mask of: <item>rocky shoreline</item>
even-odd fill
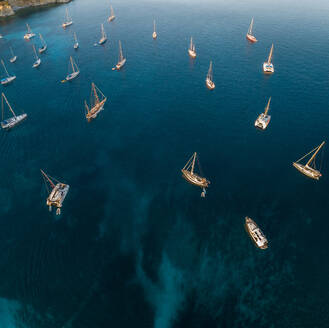
[[[67,3],[71,1],[72,0],[0,0],[0,17],[6,17],[15,15],[16,11],[17,11],[24,8],[34,7],[52,4]]]

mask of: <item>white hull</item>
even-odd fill
[[[57,211],[56,214],[60,214],[60,209],[62,206],[63,201],[64,203],[65,197],[66,197],[69,190],[69,185],[64,184],[62,183],[58,183],[53,189],[47,199],[47,206],[48,204],[50,211],[52,206],[53,206],[57,207]]]
[[[207,78],[206,81],[206,85],[209,90],[213,90],[215,87],[215,86],[214,82]]]
[[[115,16],[110,16],[108,19],[109,22],[112,22],[115,18]]]
[[[126,63],[126,59],[124,58],[122,61],[118,62],[116,66],[115,67],[116,70],[120,70],[125,64]]]
[[[78,49],[79,47],[79,43],[75,43],[74,45],[74,49]]]
[[[188,51],[189,56],[194,59],[195,57],[196,59],[196,52],[190,49]]]
[[[158,38],[157,37],[157,33],[155,32],[153,32],[152,37],[154,39]]]
[[[1,84],[4,85],[11,83],[12,81],[16,79],[16,76],[10,76],[1,80]]]
[[[19,115],[15,117],[12,117],[1,122],[1,127],[4,129],[10,129],[17,125],[27,117],[27,114],[24,113],[24,114]]]
[[[39,58],[33,65],[32,67],[35,68],[39,67],[41,63],[41,59]]]
[[[16,62],[17,58],[17,56],[15,56],[11,58],[10,61],[12,63]]]
[[[80,72],[78,71],[76,72],[74,72],[68,75],[67,74],[66,80],[69,81],[74,79],[78,76]]]
[[[270,121],[271,117],[270,115],[266,115],[263,113],[261,113],[258,117],[255,122],[255,127],[259,128],[263,130],[265,130],[267,127]]]
[[[258,248],[263,249],[267,249],[268,247],[268,241],[267,239],[261,230],[257,225],[251,218],[247,217],[245,219],[245,228],[250,237]]]
[[[39,50],[38,50],[40,54],[45,52],[47,50],[47,46],[43,46],[45,47],[39,48]]]
[[[24,35],[24,39],[28,40],[36,36],[35,35],[34,33],[28,33]]]
[[[62,24],[62,27],[65,28],[73,24],[73,21],[69,21],[71,22],[66,22]]]
[[[312,168],[306,165],[305,166],[295,162],[294,161],[293,166],[303,174],[310,178],[317,180],[319,180],[319,179],[322,175],[319,171]]]
[[[99,45],[103,45],[107,40],[107,38],[103,38],[101,39],[100,39],[98,43]]]
[[[91,113],[90,111],[90,115],[87,115],[87,120],[95,119],[97,117],[98,113],[102,111],[104,109],[104,105],[105,103],[96,110]]]
[[[274,65],[271,63],[264,62],[263,65],[263,72],[267,74],[275,73],[274,72]]]

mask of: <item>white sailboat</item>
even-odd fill
[[[268,101],[266,108],[265,106],[265,111],[259,115],[255,122],[255,127],[259,128],[263,130],[265,130],[267,127],[270,121],[271,117],[268,113],[270,107],[271,97],[270,97]]]
[[[110,15],[108,19],[109,22],[113,21],[115,18],[115,16],[114,11],[112,6],[110,6]]]
[[[30,24],[26,24],[27,28],[27,32],[24,36],[24,39],[28,40],[34,37],[35,37],[35,33],[33,33],[29,25]]]
[[[107,37],[104,29],[104,25],[102,23],[101,25],[101,38],[98,43],[100,45],[104,44],[107,40]]]
[[[73,24],[72,18],[70,17],[68,9],[66,8],[65,20],[63,24],[62,25],[63,28],[65,28]]]
[[[69,190],[69,185],[61,182],[49,176],[42,170],[40,170],[46,186],[49,195],[46,202],[47,206],[49,206],[49,211],[51,211],[53,206],[57,208],[56,213],[58,216],[61,212],[62,205]],[[53,181],[54,179],[55,183]]]
[[[153,28],[154,26],[152,37],[154,40],[158,37],[157,36],[156,27],[155,20],[153,22]]]
[[[36,60],[35,61],[32,67],[34,68],[38,68],[36,67],[40,66],[41,62],[41,60],[38,56],[35,48],[35,45],[33,45],[33,48]]]
[[[91,88],[91,100],[90,105],[89,107],[86,101],[85,102],[85,107],[87,112],[86,115],[86,119],[89,121],[97,117],[98,113],[104,109],[104,105],[107,100],[107,99],[101,91],[94,83],[92,83]]]
[[[47,45],[43,38],[41,34],[39,34],[40,39],[42,44],[42,47],[38,50],[40,54],[45,52],[47,49]]]
[[[1,94],[2,110],[2,115],[1,126],[3,129],[7,129],[7,130],[12,128],[18,124],[22,121],[27,117],[27,114],[25,113],[22,114],[17,116],[9,103],[4,93]],[[5,113],[5,103],[12,114],[14,116],[5,119],[4,116],[5,116],[4,111]]]
[[[119,56],[118,61],[116,65],[112,70],[119,70],[124,66],[126,62],[126,58],[123,55],[122,47],[121,42],[120,40],[119,43]]]
[[[252,18],[248,31],[246,35],[246,39],[252,43],[254,43],[258,41],[254,35],[252,33],[253,26],[254,20],[254,18]]]
[[[303,174],[310,178],[317,180],[322,176],[321,172],[317,169],[316,168],[316,162],[315,164],[316,157],[319,152],[326,142],[324,140],[320,145],[315,148],[301,158],[295,162],[293,162],[293,166],[299,171]],[[301,164],[300,163],[301,160],[308,156],[313,153],[313,154],[310,158],[305,165]]]
[[[10,76],[2,59],[1,58],[1,62],[7,76],[7,77],[1,79],[0,81],[2,85],[4,85],[8,84],[14,80],[16,79],[16,75]]]
[[[194,59],[194,57],[195,59],[197,54],[196,53],[195,45],[193,42],[192,36],[190,40],[190,45],[188,49],[188,53],[190,57]]]
[[[74,44],[74,48],[76,51],[79,47],[79,45],[76,33],[74,31],[74,38],[75,42]]]
[[[17,60],[17,57],[14,53],[12,47],[10,47],[10,49],[12,57],[10,58],[10,62],[13,63]]]
[[[70,56],[69,71],[72,69],[72,72],[67,75],[66,80],[67,81],[68,81],[72,80],[78,76],[80,72],[78,67],[74,60],[73,60],[72,56]]]
[[[263,65],[263,71],[265,74],[269,74],[274,73],[274,64],[273,66],[272,61],[273,51],[274,45],[272,44],[269,56],[267,62],[264,62]]]
[[[210,61],[210,65],[208,71],[206,79],[206,85],[209,90],[213,90],[215,87],[215,83],[213,81],[213,76],[212,61]]]
[[[258,248],[263,249],[263,250],[268,248],[268,241],[266,237],[262,231],[255,222],[249,217],[245,217],[245,224],[244,224],[246,231],[254,243]]]

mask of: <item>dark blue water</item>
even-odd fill
[[[0,132],[0,328],[68,328],[139,327],[144,328],[259,327],[329,327],[328,199],[328,151],[318,157],[324,176],[317,182],[309,180],[294,169],[290,164],[327,139],[329,127],[329,44],[328,40],[329,6],[328,2],[286,4],[283,0],[277,2],[172,1],[112,2],[117,18],[112,24],[106,23],[108,1],[75,0],[68,5],[75,24],[64,31],[61,26],[66,6],[22,11],[14,18],[1,21],[0,51],[9,71],[17,74],[17,80],[3,90],[16,111],[24,110],[29,118],[10,132]],[[48,212],[45,202],[47,196],[39,168],[71,186],[60,217]],[[198,151],[204,175],[212,181],[206,199],[201,199],[199,189],[188,184],[181,178],[180,170],[194,151]],[[108,98],[104,111],[91,123],[85,122],[83,101],[89,98],[91,82],[95,82]],[[243,222],[246,215],[255,219],[269,239],[270,247],[265,252],[256,249],[244,231]],[[33,59],[32,43],[38,44],[37,37],[29,42],[23,40],[27,21],[35,33],[41,32],[49,47],[39,69],[32,69]],[[265,132],[257,131],[252,124],[271,95],[271,124]],[[70,83],[59,83],[66,75],[70,54],[74,57],[81,70],[80,77]],[[275,74],[269,77],[262,75],[261,66],[268,54],[273,41]],[[127,58],[126,67],[118,73],[111,70],[117,59],[119,38]],[[204,82],[210,60],[213,60],[216,89],[212,92],[206,89]],[[246,43],[245,36],[251,16],[255,17],[254,33],[260,42],[253,45]],[[186,52],[190,35],[195,39],[198,56],[193,63]],[[104,23],[109,39],[103,47],[93,45],[100,37],[100,23]],[[10,44],[19,57],[15,64],[8,63]],[[81,48],[76,53],[73,48],[73,31],[77,32]],[[153,17],[157,20],[158,40],[152,41]]]

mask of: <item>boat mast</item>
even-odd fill
[[[101,26],[102,38],[105,39],[106,38],[105,29],[104,31],[104,26],[102,23]]]
[[[41,34],[39,34],[39,36],[43,46],[43,48],[46,44]]]
[[[269,63],[270,65],[271,61],[273,52],[273,49],[274,45],[272,44],[270,52],[267,63]]]
[[[156,33],[156,24],[154,19],[154,33]]]
[[[265,109],[264,115],[266,116],[270,107],[271,97],[270,97],[268,101],[267,105]]]
[[[92,81],[92,88],[94,95],[95,101],[95,105],[99,104],[100,103],[98,95],[96,89],[95,85]]]
[[[10,47],[10,52],[11,50],[12,57],[15,57],[12,47]]]
[[[52,181],[46,174],[43,170],[40,169],[41,172],[44,177],[48,180],[52,187],[53,189],[55,187],[54,183]]]
[[[66,8],[66,22],[69,22],[70,20],[69,15],[68,8]]]
[[[252,35],[252,30],[253,26],[254,18],[252,18],[249,28],[248,33],[250,35]]]
[[[72,71],[74,74],[75,70],[72,56],[70,56],[70,60],[72,68]]]
[[[39,59],[36,52],[35,46],[33,43],[33,48],[36,59],[37,61]]]
[[[9,74],[4,63],[2,59],[1,58],[1,62],[8,77],[9,77]]]
[[[195,152],[193,155],[192,165],[191,169],[191,173],[193,176],[195,163],[197,153]]]
[[[2,94],[2,103],[4,106],[3,102],[3,98],[5,100],[10,110],[16,119],[16,116],[13,110],[6,97],[3,92]],[[4,113],[4,110],[3,111]]]
[[[325,143],[325,141],[323,141],[318,147],[316,151],[314,153],[310,159],[306,164],[305,166],[309,166],[309,165],[314,159],[317,154],[323,146]]]
[[[74,37],[76,44],[77,42],[77,36],[75,31],[74,33]]]
[[[212,61],[210,61],[210,64],[207,76],[208,79],[212,81],[212,74],[213,76],[212,71]]]
[[[119,61],[120,63],[123,59],[123,55],[122,50],[121,42],[119,39]]]
[[[29,24],[26,24],[28,33],[29,34],[32,32],[30,28]]]
[[[114,17],[114,11],[112,5],[110,7],[110,13],[111,17]]]

